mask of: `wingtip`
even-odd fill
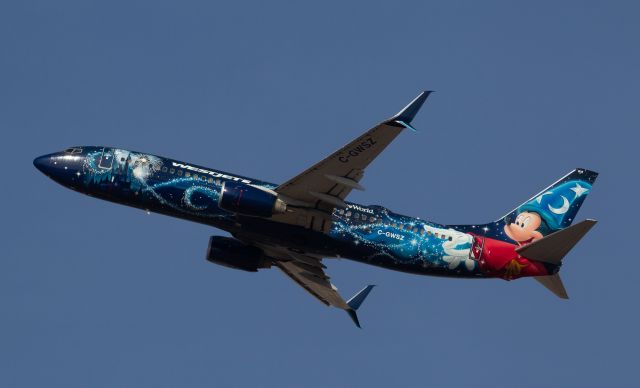
[[[349,308],[345,310],[358,328],[361,328],[357,315],[356,311],[362,304],[368,295],[375,286],[376,285],[368,285],[362,289],[346,302]]]
[[[390,120],[396,121],[400,121],[405,123],[410,124],[415,117],[430,94],[435,91],[429,90],[425,90],[416,97]]]
[[[371,291],[375,286],[376,285],[368,285],[365,287],[357,293],[347,301],[347,304],[351,309],[356,310],[359,308]]]
[[[353,321],[356,326],[360,329],[362,329],[358,318],[355,310],[353,309],[351,309],[345,310]]]

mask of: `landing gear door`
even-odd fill
[[[110,169],[112,168],[113,160],[113,151],[109,148],[104,147],[102,153],[98,166],[99,168],[104,169]]]

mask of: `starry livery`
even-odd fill
[[[339,257],[410,273],[465,278],[501,278],[509,280],[530,275],[561,298],[568,297],[558,274],[563,258],[595,223],[593,219],[574,223],[577,212],[592,188],[598,173],[577,168],[493,223],[472,225],[443,225],[395,213],[381,206],[367,206],[344,201],[351,190],[363,190],[360,182],[368,165],[406,128],[413,129],[411,122],[431,92],[423,92],[399,113],[377,125],[326,158],[286,182],[278,185],[149,154],[116,148],[88,146],[76,147],[36,158],[34,164],[42,172],[62,185],[92,196],[146,210],[210,225],[231,233],[233,237],[211,236],[206,256],[209,261],[229,267],[253,272],[275,266],[324,304],[345,310],[359,327],[356,311],[374,286],[368,286],[345,302],[326,274],[323,259]]]

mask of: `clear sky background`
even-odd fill
[[[0,209],[0,387],[199,387],[206,386],[323,387],[444,386],[513,387],[636,386],[639,334],[638,176],[640,35],[638,2],[388,1],[337,2],[83,1],[1,1],[0,6],[0,131],[2,135]],[[414,122],[420,133],[404,132],[366,172],[364,192],[356,192],[348,199],[365,204],[382,204],[395,211],[444,223],[479,223],[496,219],[575,167],[591,168],[601,174],[578,217],[601,221],[567,258],[562,272],[571,300],[560,300],[529,278],[516,281],[439,279],[399,273],[343,260],[328,261],[328,272],[346,297],[370,282],[378,285],[359,312],[364,329],[357,330],[344,312],[322,306],[276,269],[247,274],[207,263],[204,258],[209,235],[224,233],[208,227],[112,204],[77,194],[50,181],[31,165],[34,157],[75,145],[108,145],[149,152],[277,183],[293,176],[404,106],[423,89],[436,89]]]

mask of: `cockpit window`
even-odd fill
[[[69,147],[71,148],[67,148],[64,152],[70,154],[79,154],[83,152],[82,148],[78,147]]]

